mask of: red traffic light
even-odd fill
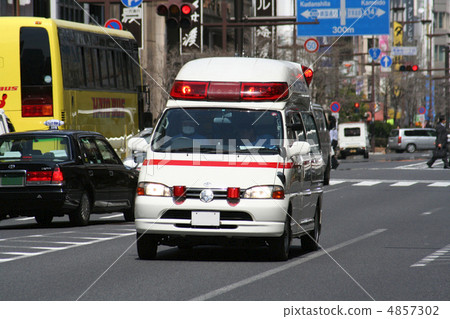
[[[354,106],[355,108],[359,108],[360,107],[360,103],[356,102],[355,101]]]
[[[412,72],[410,71],[415,72],[419,70],[419,69],[418,65],[400,65],[399,70],[399,71],[403,72],[407,71],[405,72]]]
[[[187,15],[191,14],[192,12],[191,6],[188,4],[182,4],[181,9],[182,14]]]

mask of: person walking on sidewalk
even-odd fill
[[[433,154],[431,159],[427,163],[428,167],[431,168],[435,161],[440,158],[443,160],[445,170],[450,168],[448,163],[447,154],[447,141],[446,118],[442,114],[439,118],[439,122],[436,128],[436,133],[437,133],[435,145],[435,149],[433,150]]]
[[[332,169],[337,169],[338,165],[339,167],[339,161],[338,163],[336,152],[337,152],[338,138],[338,134],[336,126],[336,122],[334,121],[335,122],[331,122],[330,136],[331,146],[331,165]]]

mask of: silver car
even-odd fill
[[[434,149],[435,145],[436,135],[436,130],[429,128],[403,128],[399,129],[393,129],[390,133],[388,141],[388,149],[393,150],[397,152],[402,152],[406,150],[408,153],[412,153],[418,150],[429,150]]]

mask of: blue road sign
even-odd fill
[[[330,104],[330,108],[333,113],[336,113],[340,111],[340,107],[341,107],[339,103],[335,101]]]
[[[352,36],[389,34],[389,17],[390,7],[389,0],[380,0],[376,1],[368,0],[326,0],[322,1],[314,0],[297,0],[297,22],[313,22],[317,18],[319,24],[311,24],[299,25],[297,29],[298,36]]]
[[[383,67],[387,68],[391,67],[392,63],[392,58],[389,56],[384,55],[380,60],[380,65]]]
[[[119,20],[115,19],[109,19],[105,24],[104,26],[107,28],[115,29],[119,30],[123,30],[123,26],[121,22]]]
[[[378,48],[370,48],[369,51],[369,53],[373,60],[377,60],[381,53],[381,50]]]
[[[121,0],[122,4],[127,7],[136,7],[140,5],[143,1],[144,0]]]

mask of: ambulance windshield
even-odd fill
[[[279,152],[279,148],[283,136],[281,112],[273,111],[226,108],[194,108],[176,108],[165,111],[156,129],[151,145],[153,151],[176,153],[184,152],[207,153],[242,153],[257,152],[261,154],[275,154]]]

